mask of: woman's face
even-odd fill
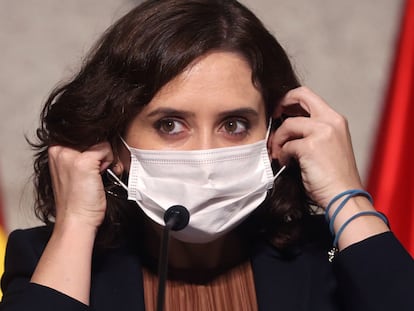
[[[253,86],[251,69],[247,62],[238,54],[229,52],[214,52],[202,57],[186,70],[164,86],[133,120],[127,129],[125,139],[129,146],[141,149],[159,150],[163,149],[190,150],[209,149],[253,143],[265,138],[266,128],[265,106],[260,92]]]

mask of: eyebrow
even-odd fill
[[[162,116],[169,116],[173,115],[175,116],[190,117],[194,117],[196,113],[183,110],[174,109],[172,108],[162,107],[154,110],[149,113],[148,113],[147,117],[152,117],[161,115]],[[224,117],[236,115],[248,116],[255,117],[259,117],[259,113],[255,110],[251,108],[247,107],[245,108],[240,108],[223,111],[218,114],[218,116],[222,118]]]
[[[220,111],[219,116],[222,117],[237,115],[246,116],[257,117],[255,118],[259,117],[259,112],[251,108],[245,107],[247,108],[242,108],[234,109],[226,111],[221,112]]]
[[[148,117],[152,117],[160,115],[163,116],[172,116],[170,115],[178,116],[187,117],[196,115],[192,112],[182,110],[172,109],[174,108],[160,107],[162,108],[158,108],[150,112],[147,116]]]

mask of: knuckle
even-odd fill
[[[289,129],[293,127],[296,120],[293,118],[286,118],[283,122],[284,127],[288,128]]]
[[[323,141],[322,142],[331,140],[335,135],[336,131],[335,127],[333,125],[326,123],[322,123],[318,125],[318,128],[316,132],[318,133],[319,140]]]
[[[60,146],[53,146],[48,149],[48,153],[49,159],[50,160],[56,163],[64,163],[68,162],[69,156],[67,148]]]
[[[61,167],[70,167],[75,161],[77,157],[77,152],[74,150],[70,148],[61,146],[54,146],[48,149],[49,156],[49,159],[57,165]]]
[[[320,144],[313,139],[307,139],[305,142],[305,149],[309,154],[313,154],[320,149]]]
[[[72,151],[67,148],[61,148],[57,154],[56,156],[59,161],[65,162],[69,162],[71,160],[72,156]]]
[[[347,127],[348,123],[348,121],[344,116],[340,114],[335,114],[337,115],[333,116],[331,120],[333,124],[337,127],[342,129]]]
[[[60,151],[61,147],[56,145],[52,146],[51,145],[48,149],[48,153],[49,157],[56,157]]]
[[[288,92],[287,93],[286,95],[290,96],[290,95],[306,92],[308,92],[309,89],[305,86],[299,86],[299,87],[292,89]]]
[[[73,164],[72,164],[74,169],[78,171],[83,171],[87,170],[88,166],[88,160],[83,157],[77,157],[77,158],[73,160]]]

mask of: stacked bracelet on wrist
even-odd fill
[[[332,261],[335,255],[338,250],[338,242],[341,235],[344,230],[348,224],[358,217],[368,215],[375,216],[381,218],[388,226],[388,220],[384,215],[379,212],[375,211],[363,211],[356,214],[351,217],[341,225],[336,234],[336,236],[334,232],[334,223],[336,218],[339,213],[343,208],[348,201],[353,197],[358,196],[365,196],[373,205],[373,200],[370,194],[364,190],[358,189],[351,189],[343,192],[334,197],[329,203],[325,211],[325,217],[329,224],[329,228],[332,234],[335,236],[333,244],[333,249],[329,253],[329,261]],[[337,208],[332,215],[332,217],[329,217],[329,212],[335,202],[342,198],[343,199],[339,204]]]

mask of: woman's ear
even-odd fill
[[[121,174],[125,172],[128,173],[130,166],[131,157],[130,152],[122,141],[119,139],[116,146],[113,149],[115,161],[114,160],[114,165],[117,165],[117,169],[120,171],[120,175]]]
[[[111,167],[112,171],[118,176],[122,176],[123,172],[124,174],[125,166],[123,162],[123,155],[124,151],[122,149],[123,147],[121,143],[116,143],[112,145],[112,149],[114,160]]]
[[[119,158],[118,156],[117,159],[114,163],[112,167],[113,172],[117,175],[120,176],[121,176],[124,171],[124,166],[122,162]]]

